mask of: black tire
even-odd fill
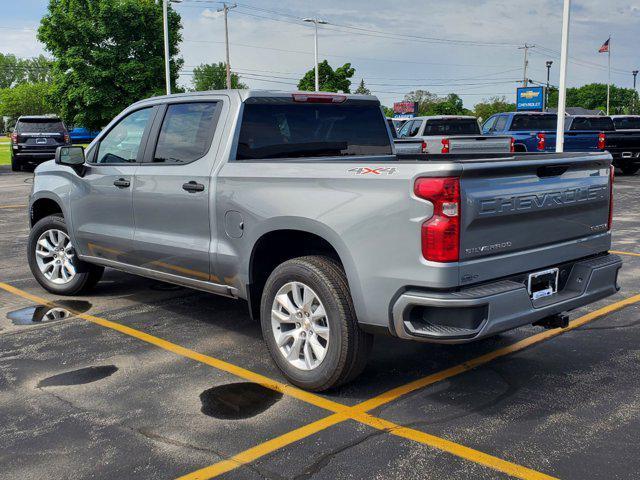
[[[22,167],[16,157],[12,155],[11,158],[11,170],[15,172],[17,172],[22,171]]]
[[[620,167],[624,175],[633,175],[638,172],[639,169],[640,171],[640,165],[627,165]]]
[[[261,322],[263,335],[271,355],[277,365],[291,383],[306,390],[315,391],[323,391],[348,382],[360,374],[364,368],[373,343],[373,336],[363,331],[359,328],[345,273],[339,264],[330,258],[322,256],[306,256],[289,260],[279,265],[270,275],[263,291],[261,306]],[[271,311],[275,296],[282,286],[293,281],[302,282],[315,292],[325,307],[329,329],[329,341],[326,355],[320,364],[312,370],[299,369],[289,363],[280,352],[272,330]]]
[[[29,234],[27,256],[30,269],[35,278],[44,289],[52,293],[59,295],[74,295],[88,290],[95,286],[102,276],[104,271],[104,267],[94,265],[81,261],[75,256],[72,263],[76,271],[75,277],[67,283],[63,284],[57,284],[52,282],[44,276],[37,264],[36,255],[36,244],[41,234],[47,230],[54,228],[64,232],[68,234],[68,232],[64,218],[60,213],[43,218],[34,225]]]

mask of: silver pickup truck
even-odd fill
[[[307,390],[325,390],[353,379],[365,366],[374,332],[425,342],[456,343],[469,342],[530,323],[561,327],[568,311],[616,293],[620,258],[610,253],[612,193],[611,158],[607,153],[567,154],[396,156],[390,132],[376,97],[330,94],[232,90],[174,95],[143,100],[127,108],[108,125],[86,151],[77,146],[59,148],[54,159],[37,167],[30,202],[29,266],[38,282],[51,293],[73,296],[97,284],[105,267],[248,301],[251,314],[260,320],[265,340],[274,361],[291,382]]]
[[[510,136],[490,136],[482,135],[478,121],[474,116],[464,116],[442,115],[440,116],[421,116],[406,121],[398,131],[397,136],[394,140],[396,153],[403,154],[427,153],[432,154],[449,154],[478,153],[489,154],[514,152],[514,142]]]

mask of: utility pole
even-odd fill
[[[557,118],[556,147],[556,152],[560,153],[563,152],[564,142],[564,129],[566,105],[566,84],[569,34],[570,18],[570,6],[571,0],[564,0],[563,10],[562,29],[561,56],[560,65],[559,94]]]
[[[237,4],[229,5],[225,2],[223,2],[223,7],[216,12],[224,12],[225,37],[226,59],[226,85],[227,89],[231,89],[231,79],[230,58],[229,47],[228,24],[228,11],[233,8],[237,8]]]
[[[547,74],[547,78],[545,94],[545,110],[548,111],[549,105],[548,106],[549,100],[550,76],[550,69],[553,63],[553,61],[549,60],[547,61],[546,62]]]
[[[632,99],[632,113],[636,114],[635,113],[636,109],[635,100],[637,95],[636,86],[636,78],[639,72],[638,70],[634,70],[632,71],[633,79],[633,85],[634,95]]]
[[[171,94],[170,61],[169,48],[168,16],[168,4],[169,0],[163,0],[163,25],[164,47],[165,72],[166,94],[169,95]]]
[[[304,18],[303,21],[306,22],[310,22],[314,23],[315,27],[314,44],[314,61],[315,83],[315,90],[316,92],[320,90],[319,85],[319,74],[318,51],[318,24],[327,24],[328,22],[321,20],[317,18]]]
[[[170,61],[169,42],[168,12],[168,6],[169,2],[174,3],[181,3],[183,0],[163,0],[163,27],[164,49],[165,76],[166,90],[166,94],[170,96],[171,92]]]
[[[524,58],[523,79],[523,87],[527,87],[528,85],[528,78],[527,74],[528,66],[528,50],[531,48],[535,47],[535,45],[530,45],[526,43],[525,43],[523,47],[518,47],[518,49],[524,50]]]

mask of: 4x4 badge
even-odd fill
[[[348,170],[348,172],[353,173],[356,175],[365,175],[369,174],[376,175],[392,175],[397,173],[398,169],[395,167],[381,167],[377,168],[363,167],[355,167]]]

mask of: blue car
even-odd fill
[[[482,131],[484,135],[509,135],[514,138],[514,147],[516,152],[555,152],[557,114],[548,113],[526,112],[509,112],[494,115],[483,124]],[[605,150],[606,132],[614,129],[610,118],[602,116],[574,116],[565,118],[565,129],[564,150],[570,152],[580,152],[601,151]]]
[[[101,131],[90,131],[89,129],[82,127],[78,127],[72,129],[69,133],[71,140],[73,144],[80,144],[89,143],[95,139],[100,132]]]

